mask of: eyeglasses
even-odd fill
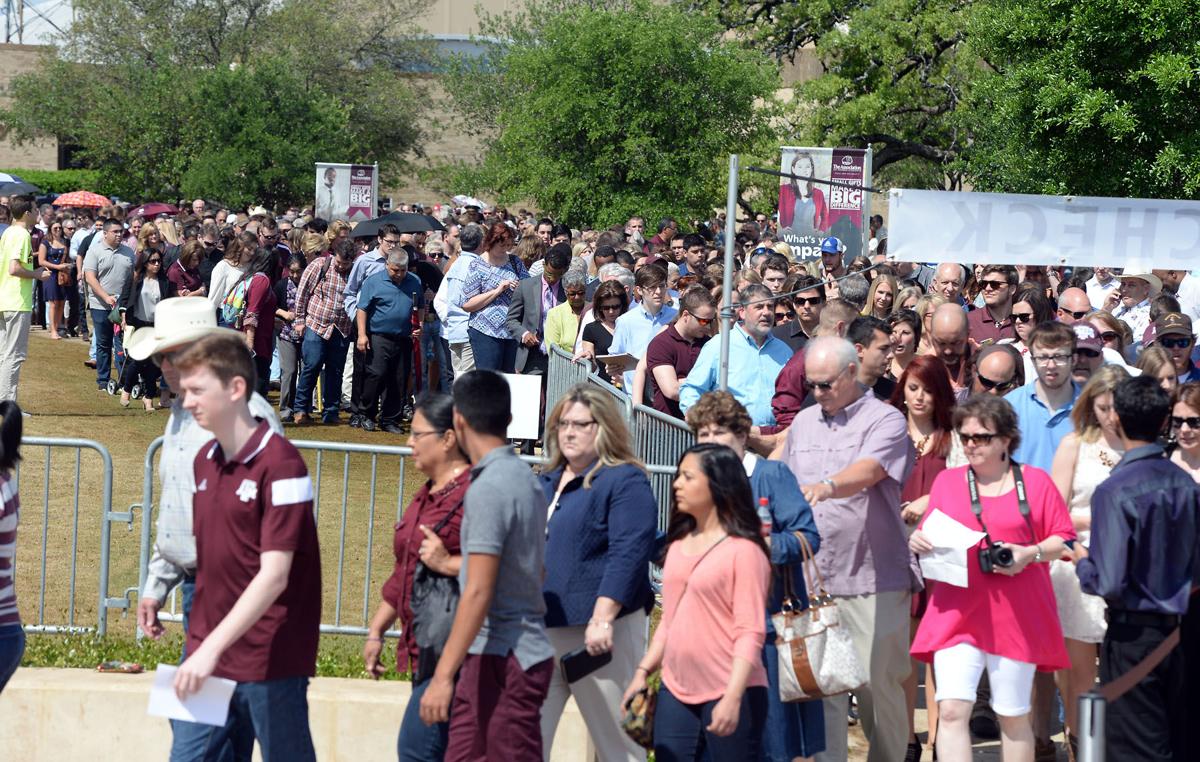
[[[711,324],[715,319],[715,317],[706,318],[702,318],[694,314],[689,312],[692,317],[699,325],[703,326],[707,326]]]
[[[414,439],[418,439],[423,436],[427,436],[431,435],[438,436],[445,432],[431,431],[421,431],[411,430],[410,433],[410,437]]]
[[[827,392],[831,390],[833,385],[837,382],[840,377],[845,373],[849,366],[827,381],[815,381],[810,379],[809,382],[813,389]]]
[[[982,290],[997,290],[1002,289],[1008,286],[1008,282],[1005,280],[984,280],[980,282]]]
[[[397,245],[401,243],[400,239],[381,239],[382,242],[392,246]]]
[[[593,426],[598,425],[598,422],[594,420],[584,421],[573,421],[564,419],[560,419],[557,424],[559,430],[569,432],[573,430],[578,431],[582,433],[588,430]]]
[[[1100,356],[1102,352],[1088,348],[1076,348],[1075,354],[1094,359]]]
[[[1183,337],[1175,338],[1163,337],[1158,340],[1158,343],[1166,349],[1181,349],[1186,348],[1191,345],[1193,341],[1191,338]]]
[[[996,381],[988,378],[980,373],[975,374],[982,387],[987,390],[995,390],[1002,394],[1012,388],[1015,379],[1010,379],[1006,381]]]
[[[1072,355],[1068,354],[1056,354],[1054,355],[1042,355],[1032,356],[1033,362],[1038,365],[1065,365],[1072,359]]]
[[[1018,313],[1014,312],[1010,315],[1015,322],[1024,323],[1031,322],[1034,316],[1033,313]]]
[[[1100,334],[1102,340],[1106,342],[1114,341],[1118,340],[1121,336],[1117,332],[1111,331],[1107,331]]]
[[[1187,417],[1171,416],[1170,421],[1173,428],[1182,428],[1185,424],[1190,428],[1194,430],[1200,430],[1200,417]]]
[[[819,296],[815,297],[795,297],[792,302],[797,305],[815,306],[823,303],[824,299]]]
[[[995,433],[980,433],[970,434],[959,431],[958,435],[964,446],[969,445],[987,445],[998,435]]]
[[[1069,310],[1065,308],[1060,307],[1059,310],[1062,313],[1071,315],[1074,319],[1079,320],[1090,314],[1090,310],[1079,311],[1075,311]]]

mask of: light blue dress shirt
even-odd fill
[[[386,259],[376,248],[360,256],[356,259],[348,276],[344,294],[344,307],[346,314],[353,318],[357,310],[358,296],[364,282],[367,278],[376,273],[386,270]]]
[[[463,250],[453,265],[445,275],[447,282],[447,316],[443,326],[443,337],[449,344],[464,344],[468,342],[468,331],[469,314],[463,308],[462,287],[466,279],[471,262],[479,257],[476,253]]]
[[[774,425],[775,419],[771,403],[775,392],[775,382],[783,367],[793,355],[791,348],[782,340],[770,335],[760,348],[741,326],[735,326],[730,339],[728,390],[747,410],[755,426]],[[680,408],[685,413],[704,393],[718,389],[721,341],[715,337],[702,348],[695,364],[680,388],[679,396]]]
[[[649,343],[661,329],[672,322],[678,312],[677,308],[664,305],[657,314],[652,316],[642,305],[638,304],[619,317],[616,322],[613,340],[610,346],[609,353],[614,355],[626,353],[639,359],[644,356]],[[623,375],[624,392],[630,393],[633,387],[634,370],[628,370]]]
[[[1052,414],[1036,394],[1036,380],[1009,393],[1005,398],[1013,407],[1018,417],[1021,441],[1013,456],[1018,463],[1030,465],[1050,473],[1055,454],[1060,443],[1066,434],[1074,430],[1070,415],[1081,390],[1079,386],[1072,382],[1073,393],[1072,402]]]

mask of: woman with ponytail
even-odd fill
[[[25,647],[25,635],[16,605],[14,572],[19,505],[19,501],[12,472],[20,457],[19,451],[23,426],[21,409],[14,401],[0,401],[0,693],[20,663]]]

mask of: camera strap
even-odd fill
[[[1020,466],[1016,461],[1012,461],[1011,468],[1018,499],[1019,510],[1030,532],[1034,542],[1038,541],[1030,519],[1030,509],[1027,499],[1026,491]],[[974,469],[968,466],[967,479],[972,511],[984,532],[990,539],[990,533],[982,518],[982,507],[979,495]]]

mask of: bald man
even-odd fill
[[[989,394],[1001,396],[1024,384],[1023,365],[1019,354],[1009,345],[994,345],[983,348],[976,356],[974,376],[971,387],[971,394]]]
[[[956,302],[939,306],[935,311],[931,321],[930,342],[935,353],[947,367],[955,392],[961,394],[971,387],[969,331],[968,316]]]
[[[1057,315],[1060,322],[1071,325],[1084,320],[1092,311],[1092,306],[1086,292],[1082,288],[1073,287],[1064,290],[1059,297]]]
[[[964,267],[957,263],[950,262],[940,264],[935,273],[930,292],[938,293],[946,297],[949,302],[961,308],[962,303],[961,298],[962,289],[965,283],[966,271]]]

